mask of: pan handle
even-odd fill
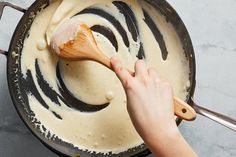
[[[0,19],[1,19],[3,11],[6,6],[10,7],[14,9],[22,12],[23,12],[24,14],[27,9],[25,9],[12,3],[8,2],[0,1]]]
[[[2,54],[6,56],[7,56],[7,54],[8,52],[0,49],[0,54]]]
[[[202,115],[218,123],[227,127],[228,128],[234,130],[232,131],[236,131],[236,120],[227,116],[224,115],[210,110],[205,108],[198,105],[192,100],[191,104],[192,106],[198,114]]]
[[[26,11],[27,10],[23,8],[12,3],[8,2],[0,1],[0,21],[5,7],[7,6],[19,11],[25,13]],[[0,54],[7,55],[8,52],[0,49]]]

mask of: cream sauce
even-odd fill
[[[49,47],[44,44],[49,43],[54,32],[63,22],[82,10],[91,6],[95,6],[113,15],[121,24],[127,33],[128,38],[130,42],[130,48],[126,47],[121,36],[115,27],[110,22],[99,16],[94,14],[82,14],[74,17],[90,26],[98,24],[108,27],[115,34],[118,44],[118,53],[106,37],[98,33],[94,32],[95,37],[99,48],[109,57],[116,54],[122,59],[126,67],[132,69],[136,60],[136,56],[140,46],[140,41],[142,41],[146,57],[145,60],[148,66],[155,67],[161,77],[166,79],[172,84],[175,95],[182,99],[186,99],[189,82],[189,69],[188,62],[185,57],[180,41],[171,24],[166,22],[165,18],[153,8],[141,0],[124,0],[131,8],[135,14],[140,34],[137,41],[134,41],[126,23],[124,15],[112,4],[110,0],[65,0],[54,2],[48,7],[39,13],[36,17],[30,31],[30,36],[25,40],[24,45],[21,62],[21,68],[25,78],[27,70],[31,71],[35,83],[40,95],[50,108],[48,109],[44,108],[32,94],[28,94],[30,106],[36,117],[41,123],[40,127],[42,132],[51,133],[64,141],[72,144],[76,147],[85,150],[107,153],[109,152],[118,153],[140,145],[143,141],[134,129],[126,109],[126,98],[125,93],[120,82],[112,71],[97,63],[89,61],[74,62],[60,61],[60,69],[65,85],[76,98],[90,104],[100,104],[110,102],[109,106],[100,111],[92,113],[83,113],[68,107],[67,105],[60,101],[61,106],[56,105],[52,100],[45,95],[37,81],[35,66],[35,59],[37,59],[41,71],[44,78],[53,90],[59,93],[56,71],[56,65],[59,60],[56,54],[49,53]],[[167,60],[163,60],[161,54],[161,50],[150,29],[144,21],[144,17],[142,7],[151,15],[163,35],[164,40],[169,53]],[[55,112],[61,116],[62,120],[55,117],[50,111]],[[44,132],[42,125],[48,130]]]

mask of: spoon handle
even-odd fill
[[[186,120],[187,121],[192,121],[196,119],[196,113],[194,109],[192,107],[182,100],[176,97],[174,97],[174,111],[175,115],[182,119]]]

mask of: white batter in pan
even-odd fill
[[[37,59],[39,64],[40,69],[44,78],[53,90],[59,93],[56,74],[56,66],[59,59],[56,55],[51,53],[47,45],[53,33],[64,20],[69,18],[82,10],[91,6],[95,6],[109,13],[119,20],[121,24],[126,31],[130,42],[130,48],[126,47],[120,34],[110,22],[100,16],[93,14],[82,14],[75,17],[86,23],[87,25],[92,26],[98,24],[105,26],[111,29],[117,38],[119,48],[117,52],[109,40],[102,35],[94,32],[95,37],[99,47],[108,57],[117,54],[128,68],[132,69],[136,60],[136,56],[140,46],[139,41],[142,41],[146,56],[146,63],[150,66],[155,67],[161,77],[167,79],[172,85],[176,96],[185,100],[187,93],[187,89],[189,86],[189,67],[178,37],[171,24],[166,22],[165,18],[142,0],[123,0],[130,6],[136,16],[140,34],[138,41],[133,40],[126,24],[125,18],[111,2],[110,0],[67,0],[59,1],[54,2],[48,7],[38,14],[31,28],[29,37],[25,40],[24,45],[21,62],[22,73],[26,76],[27,70],[31,70],[34,81],[41,96],[49,106],[49,110],[45,109],[36,99],[34,96],[29,93],[30,106],[36,117],[42,124],[40,127],[42,131],[56,136],[66,142],[71,143],[76,147],[85,150],[107,153],[108,152],[118,153],[142,144],[143,142],[135,130],[132,124],[126,109],[126,99],[125,94],[120,82],[112,71],[97,63],[88,61],[76,62],[60,61],[60,68],[63,79],[67,87],[73,95],[84,102],[91,104],[101,104],[110,102],[109,106],[100,111],[92,113],[83,113],[68,107],[62,101],[59,107],[47,97],[37,83],[35,67],[35,59]],[[151,31],[144,21],[144,16],[142,10],[142,6],[149,13],[156,23],[162,34],[169,53],[166,62],[162,58],[160,48],[155,39]],[[63,118],[61,120],[55,117],[50,110],[57,113]],[[44,131],[42,125],[48,130]]]

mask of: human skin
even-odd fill
[[[111,64],[115,73],[120,80],[123,86],[126,93],[127,99],[127,109],[133,124],[135,128],[155,156],[164,157],[196,157],[197,155],[190,146],[185,140],[181,134],[175,122],[173,100],[173,93],[171,85],[167,82],[160,79],[160,78],[157,74],[156,69],[152,68],[147,68],[145,62],[142,60],[138,60],[135,65],[135,76],[132,76],[124,66],[118,57],[116,56],[111,58]]]

